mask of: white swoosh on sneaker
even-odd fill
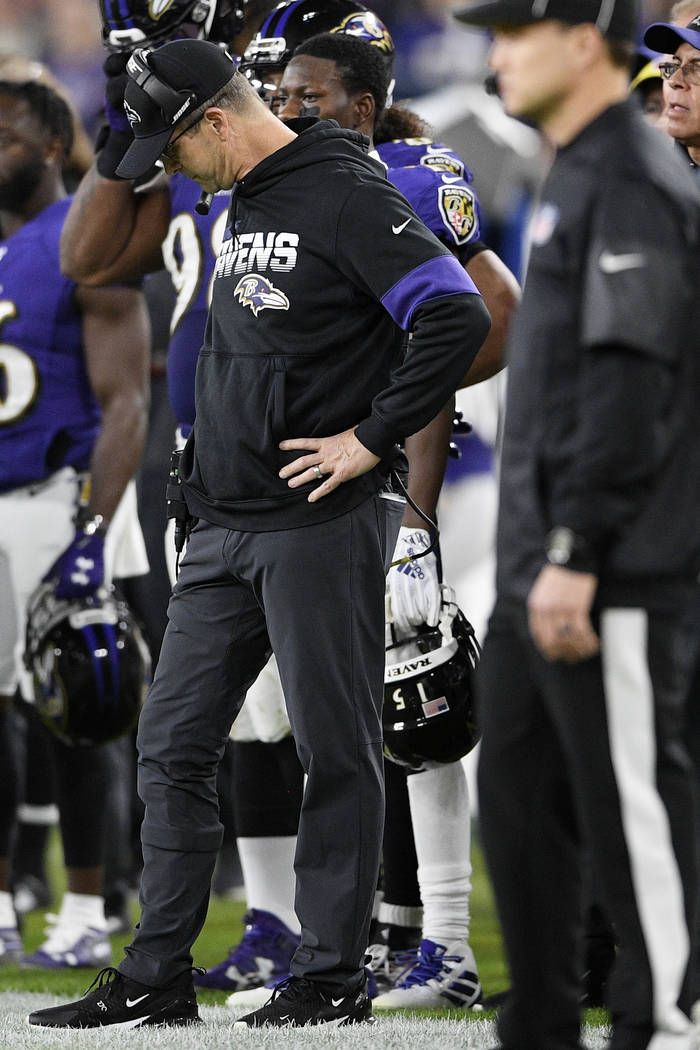
[[[342,997],[337,1000],[331,998],[331,1003],[334,1008],[340,1007],[339,1006],[344,1002],[345,998],[346,997]]]
[[[128,997],[126,1000],[126,1008],[132,1008],[145,999],[149,997],[150,993],[146,993],[138,998],[131,1001]]]
[[[599,262],[600,269],[605,273],[611,274],[630,269],[643,267],[646,263],[646,256],[641,253],[629,253],[615,254],[606,250],[600,255]]]
[[[392,230],[393,234],[397,235],[401,233],[407,226],[410,222],[412,218],[408,218],[405,222],[398,226],[392,225]]]

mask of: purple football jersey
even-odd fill
[[[194,398],[196,364],[203,339],[211,293],[211,281],[216,258],[223,235],[230,202],[230,193],[214,195],[208,216],[200,215],[193,210],[201,194],[201,188],[190,179],[176,173],[170,180],[171,218],[168,234],[163,245],[164,259],[175,289],[176,300],[171,321],[171,337],[168,350],[167,373],[169,396],[177,422],[185,435],[189,433],[195,417]]]
[[[71,199],[66,198],[51,205],[9,237],[0,241],[0,491],[7,491],[47,477],[63,466],[71,465],[80,470],[87,468],[102,414],[89,382],[84,359],[81,317],[75,301],[75,284],[61,273],[59,263],[59,239]]]
[[[398,140],[383,143],[376,148],[380,158],[387,167],[387,177],[407,199],[426,226],[442,241],[453,249],[479,241],[481,237],[481,222],[478,198],[472,184],[472,174],[458,155],[448,147],[426,138]]]

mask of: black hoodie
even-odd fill
[[[367,140],[357,133],[341,130],[334,121],[303,120],[289,124],[300,136],[262,161],[234,189],[228,225],[214,271],[213,298],[196,374],[196,421],[182,461],[185,494],[191,514],[224,527],[246,531],[268,531],[317,523],[344,513],[378,491],[389,472],[400,440],[422,428],[441,410],[468,369],[489,330],[489,315],[473,283],[458,262],[423,225],[402,195],[387,182],[383,166],[366,156]],[[371,472],[343,484],[315,504],[308,503],[309,484],[293,490],[277,475],[283,465],[306,453],[280,451],[282,439],[332,436],[355,426],[358,439],[382,460]],[[413,335],[405,354],[407,330]]]

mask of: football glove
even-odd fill
[[[428,550],[431,541],[428,531],[420,528],[412,529],[401,526],[392,561],[400,563],[390,568],[387,578],[387,586],[393,619],[394,634],[397,639],[413,633],[412,628],[423,625],[437,626],[441,604],[441,594],[436,554],[432,551],[419,558],[414,556]]]
[[[115,131],[129,134],[131,130],[124,107],[124,95],[128,80],[126,69],[128,58],[128,53],[110,53],[103,64],[103,68],[106,78],[104,101],[105,99],[105,114],[111,128]]]
[[[91,597],[103,586],[105,577],[104,558],[104,530],[101,517],[97,516],[79,526],[72,541],[66,549],[58,558],[43,578],[42,582],[56,581],[55,595],[58,600],[68,600]]]
[[[133,139],[131,130],[124,107],[124,94],[128,80],[126,65],[129,57],[127,53],[110,53],[103,64],[103,70],[106,76],[104,107],[108,123],[100,130],[96,143],[98,173],[107,178],[116,179],[116,169]]]

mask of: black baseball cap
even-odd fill
[[[520,26],[543,20],[559,20],[571,24],[594,23],[605,37],[634,41],[639,27],[639,0],[489,0],[474,4],[454,13],[457,19],[468,24],[490,27],[499,26]]]
[[[644,42],[652,51],[663,54],[674,54],[679,47],[685,42],[700,50],[700,15],[698,15],[684,28],[665,23],[655,23],[649,26],[644,35]]]
[[[183,39],[169,42],[156,49],[136,49],[129,58],[126,69],[129,77],[125,92],[124,107],[135,138],[116,169],[116,173],[120,178],[135,179],[148,172],[158,159],[169,142],[175,126],[183,117],[211,99],[227,84],[236,72],[236,66],[230,55],[217,44],[204,40]]]

